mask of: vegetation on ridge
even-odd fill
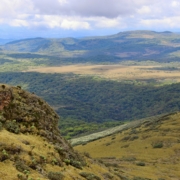
[[[116,175],[111,174],[105,166],[97,163],[93,160],[79,155],[61,135],[58,129],[58,116],[52,108],[44,101],[35,95],[27,92],[18,87],[13,87],[2,84],[0,87],[0,140],[1,138],[0,147],[0,176],[2,180],[16,179],[17,180],[61,180],[59,179],[68,180],[74,178],[80,178],[83,173],[90,173],[102,180],[106,174],[110,174],[113,178],[115,180],[117,179]]]
[[[74,59],[77,63],[78,58],[80,61],[97,63],[102,62],[119,62],[123,60],[137,60],[135,61],[144,60],[153,60],[161,62],[179,61],[180,39],[180,35],[176,33],[172,33],[162,32],[162,33],[151,31],[130,31],[128,32],[123,32],[113,35],[109,36],[97,37],[93,37],[77,39],[73,38],[53,39],[42,38],[26,39],[11,42],[1,46],[2,51],[8,52],[31,53],[40,53],[44,55],[50,55],[55,57],[66,58],[73,58],[69,61],[73,62]],[[49,63],[51,60],[49,58]]]

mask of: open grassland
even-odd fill
[[[92,142],[82,145],[76,146],[75,149],[81,152],[85,152],[91,156],[99,159],[103,162],[113,171],[125,178],[130,179],[134,177],[138,177],[156,180],[158,179],[173,180],[180,180],[180,117],[180,113],[175,113],[168,116],[164,116],[160,118],[153,121],[146,121],[141,125],[115,134]]]
[[[74,65],[68,65],[56,67],[41,67],[28,70],[29,71],[33,71],[43,73],[72,73],[82,75],[91,75],[109,79],[118,80],[142,80],[155,79],[160,81],[165,80],[165,81],[180,82],[180,70],[178,66],[176,68],[174,67],[172,68],[166,67],[165,68],[163,64],[157,65],[125,65],[121,64],[103,65],[93,65],[81,64],[78,64]]]

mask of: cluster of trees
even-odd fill
[[[59,126],[65,136],[70,132],[69,137],[88,131],[94,131],[103,126],[103,128],[113,126],[126,121],[147,117],[169,112],[178,111],[180,108],[180,98],[179,94],[180,90],[180,83],[157,87],[158,86],[143,85],[137,85],[107,80],[96,79],[92,77],[82,77],[72,74],[57,74],[27,73],[6,73],[0,73],[0,82],[15,85],[19,85],[31,92],[33,92],[47,101],[57,112],[61,117],[60,125]],[[69,130],[70,127],[77,127],[73,129]],[[100,126],[103,122],[105,124]]]

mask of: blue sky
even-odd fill
[[[124,31],[137,30],[167,31],[180,32],[180,0],[107,0],[1,0],[0,7],[0,38],[7,39],[17,39],[37,37],[52,37],[56,38],[61,37],[73,37],[96,36],[113,34]]]

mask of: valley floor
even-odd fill
[[[42,67],[30,69],[27,72],[33,71],[43,73],[72,73],[84,75],[93,75],[98,76],[104,78],[118,80],[133,80],[142,79],[140,80],[155,79],[160,81],[162,80],[180,82],[180,78],[179,69],[167,68],[167,66],[164,70],[164,64],[154,65],[125,65],[121,64],[103,65],[91,65],[81,64],[77,64],[75,65],[70,65],[55,67]]]

